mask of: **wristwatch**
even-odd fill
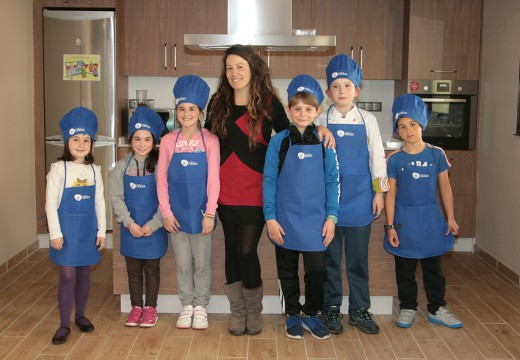
[[[396,229],[400,227],[400,225],[396,224],[395,225],[393,224],[387,225],[389,224],[385,224],[384,227],[385,234],[388,230],[395,229]]]

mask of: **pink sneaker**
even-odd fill
[[[143,310],[141,307],[135,306],[133,307],[132,307],[131,311],[128,317],[125,322],[125,326],[134,327],[138,326],[141,320],[141,318],[143,314]]]
[[[155,326],[158,319],[158,315],[156,310],[154,307],[148,306],[143,309],[143,315],[141,319],[140,326],[143,327],[151,327]]]

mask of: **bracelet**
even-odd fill
[[[215,217],[215,215],[205,213],[202,209],[201,212],[204,218],[205,217],[214,219]]]
[[[339,219],[335,216],[333,215],[329,215],[325,218],[328,220],[331,220],[335,223],[333,224],[337,224],[338,220]]]

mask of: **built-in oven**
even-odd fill
[[[478,81],[432,80],[408,80],[406,91],[421,97],[427,106],[429,114],[429,122],[423,134],[423,140],[433,145],[439,146],[446,150],[470,150],[475,148],[476,138]]]

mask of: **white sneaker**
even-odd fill
[[[182,311],[179,315],[176,325],[177,328],[182,329],[187,329],[192,327],[193,310],[193,306],[191,305],[185,305]]]
[[[416,310],[410,309],[401,309],[399,315],[397,319],[396,326],[399,327],[406,328],[410,328],[415,320],[416,314]]]
[[[434,314],[429,313],[428,318],[428,322],[432,323],[445,326],[453,329],[457,328],[461,328],[463,325],[461,321],[457,319],[444,307],[440,307],[438,311]]]
[[[203,306],[197,306],[194,308],[193,319],[192,328],[195,329],[204,329],[208,328],[207,311],[205,307]]]

